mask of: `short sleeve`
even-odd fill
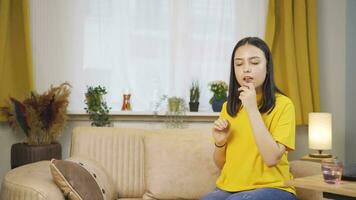
[[[280,117],[277,117],[278,121],[276,123],[275,129],[274,129],[272,133],[271,133],[273,138],[278,142],[286,146],[288,151],[289,150],[294,150],[295,148],[295,130],[296,126],[295,119],[295,111],[293,103],[289,102],[291,103],[286,104],[279,113]]]

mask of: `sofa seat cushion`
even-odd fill
[[[47,199],[56,200],[65,200],[65,199],[61,191],[53,181],[52,178],[49,167],[50,161],[41,161],[34,163],[28,164],[14,169],[8,172],[4,178],[1,189],[1,195],[0,199],[13,200],[49,200]]]
[[[211,139],[211,133],[210,129],[186,129],[183,131],[180,129],[161,129],[150,135],[145,135],[144,139],[145,151],[145,169],[146,191],[143,199],[199,199],[207,193],[212,191],[215,187],[215,182],[219,174],[219,169],[214,165],[213,156],[214,146]]]

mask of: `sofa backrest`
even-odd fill
[[[112,177],[119,195],[121,197],[142,197],[145,191],[144,172],[144,154],[143,135],[147,133],[147,130],[143,129],[123,128],[107,128],[99,127],[101,128],[89,127],[78,127],[73,130],[70,156],[75,156],[86,157],[98,161],[107,170],[108,174]]]
[[[120,198],[142,198],[143,196],[147,199],[190,199],[199,197],[207,191],[211,191],[218,176],[219,171],[212,162],[212,154],[214,146],[212,142],[211,134],[209,129],[151,129],[117,128],[78,127],[73,130],[71,150],[71,156],[83,156],[98,161],[107,171],[114,181]],[[292,172],[295,178],[315,174],[320,174],[320,164],[303,161],[293,161],[290,163]],[[297,193],[298,199],[322,199],[322,193],[297,188]]]
[[[120,198],[139,198],[151,196],[154,200],[155,198],[176,199],[195,199],[199,198],[206,193],[213,190],[219,171],[213,162],[213,151],[214,147],[212,141],[210,128],[190,129],[146,129],[124,128],[113,128],[77,127],[73,130],[70,156],[86,157],[97,161],[106,169],[116,185],[116,189]]]

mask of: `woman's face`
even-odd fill
[[[247,43],[246,45],[241,46],[236,50],[234,58],[235,77],[241,86],[245,85],[248,83],[253,83],[255,87],[257,92],[261,92],[262,85],[266,77],[266,68],[267,62],[263,51],[256,47]]]

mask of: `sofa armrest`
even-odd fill
[[[321,174],[321,164],[316,162],[308,161],[296,160],[290,162],[290,170],[293,175],[294,178],[309,176],[314,175]],[[323,198],[322,192],[299,188],[296,188],[297,196],[298,200],[322,200]]]
[[[60,189],[56,185],[53,181],[49,166],[50,162],[48,161],[41,161],[34,163],[28,164],[14,169],[8,172],[5,176],[2,183],[1,190],[0,199],[7,200],[63,200],[65,199]]]

